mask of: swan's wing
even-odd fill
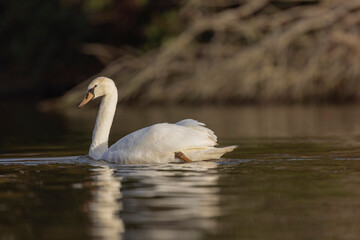
[[[127,161],[132,161],[157,158],[170,160],[174,158],[174,152],[181,151],[188,149],[198,149],[212,147],[216,144],[216,137],[212,131],[204,127],[204,125],[194,120],[187,119],[175,124],[164,123],[156,124],[146,128],[141,129],[126,136],[110,147],[103,157],[105,159],[112,158],[113,160],[116,155],[119,160],[129,162]]]
[[[198,131],[199,131],[203,132],[207,134],[212,138],[215,143],[216,146],[217,144],[217,137],[211,129],[205,127],[205,124],[192,119],[187,119],[180,121],[174,124],[194,129]]]
[[[129,149],[135,149],[143,151],[145,150],[162,152],[163,151],[180,151],[184,149],[194,148],[209,147],[216,145],[216,140],[212,132],[206,131],[202,128],[200,129],[196,129],[179,125],[177,124],[162,123],[160,124],[156,124],[146,128],[141,129],[135,132],[124,137],[114,144],[111,148],[120,150]]]
[[[187,127],[194,127],[201,126],[205,126],[205,124],[196,120],[192,119],[185,119],[180,121],[174,124]]]

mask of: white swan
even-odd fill
[[[117,89],[113,80],[105,77],[98,77],[89,84],[86,96],[79,106],[81,108],[92,99],[103,96],[93,132],[92,142],[89,151],[89,156],[97,160],[106,160],[110,162],[126,164],[149,163],[165,163],[183,160],[187,162],[220,158],[222,155],[235,149],[238,146],[231,146],[220,148],[215,148],[217,138],[212,130],[206,128],[204,124],[194,120],[190,119],[183,120],[174,124],[164,123],[156,124],[136,131],[124,137],[108,148],[108,140],[110,131],[116,108],[118,97]]]

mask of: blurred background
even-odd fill
[[[81,98],[88,83],[95,77],[101,75],[113,78],[119,88],[119,101],[124,104],[179,103],[183,104],[204,103],[302,103],[355,102],[359,100],[360,77],[360,5],[359,1],[321,0],[159,0],[20,0],[0,2],[0,98],[2,102],[23,99],[35,102],[41,102],[44,109],[56,107],[73,107]]]
[[[109,0],[100,1],[94,0],[39,0],[29,1],[22,0],[18,1],[0,1],[0,40],[1,44],[0,71],[1,84],[0,93],[1,99],[9,100],[23,98],[34,100],[41,100],[60,96],[79,83],[99,72],[114,59],[123,55],[128,51],[140,54],[159,46],[169,37],[180,31],[180,27],[176,10],[180,7],[176,1],[169,1],[123,0],[119,1]]]
[[[76,107],[84,97],[88,83],[99,75],[113,78],[118,87],[120,106],[116,114],[110,143],[139,128],[159,122],[175,122],[187,118],[193,118],[205,123],[217,133],[221,144],[239,144],[241,138],[314,137],[352,137],[357,139],[360,134],[358,103],[360,96],[360,1],[355,0],[125,0],[19,0],[0,2],[0,137],[0,153],[26,153],[40,151],[47,155],[70,155],[87,153],[99,100],[80,111]]]

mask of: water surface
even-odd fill
[[[289,107],[163,108],[118,109],[111,135],[112,142],[130,132],[156,122],[172,122],[191,117],[203,121],[217,133],[221,145],[237,144],[240,148],[223,159],[186,164],[148,165],[132,165],[124,166],[89,160],[85,155],[91,140],[91,133],[97,111],[90,109],[61,113],[42,114],[25,106],[18,106],[8,109],[8,118],[1,119],[0,160],[0,239],[358,239],[360,235],[359,224],[360,191],[358,187],[360,182],[359,146],[360,116],[356,106]]]

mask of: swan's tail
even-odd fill
[[[182,152],[193,161],[199,161],[204,160],[217,159],[221,158],[224,154],[232,151],[236,148],[239,147],[235,145],[233,146],[229,146],[220,148],[212,147],[197,149],[191,149],[183,150]]]
[[[232,151],[238,147],[237,145],[232,145],[234,146],[230,146],[219,148],[213,148],[214,153],[217,154],[218,154],[218,157],[216,158],[219,158],[224,155],[224,154]]]
[[[234,149],[238,147],[239,146],[229,146],[220,148],[212,147],[216,145],[217,145],[217,138],[213,131],[205,126],[205,124],[192,119],[186,119],[176,123],[176,125],[178,125],[186,127],[191,128],[202,133],[205,133],[213,143],[213,146],[209,147],[199,148],[191,148],[181,151],[189,158],[194,161],[214,159],[218,159],[226,153],[233,151]]]

